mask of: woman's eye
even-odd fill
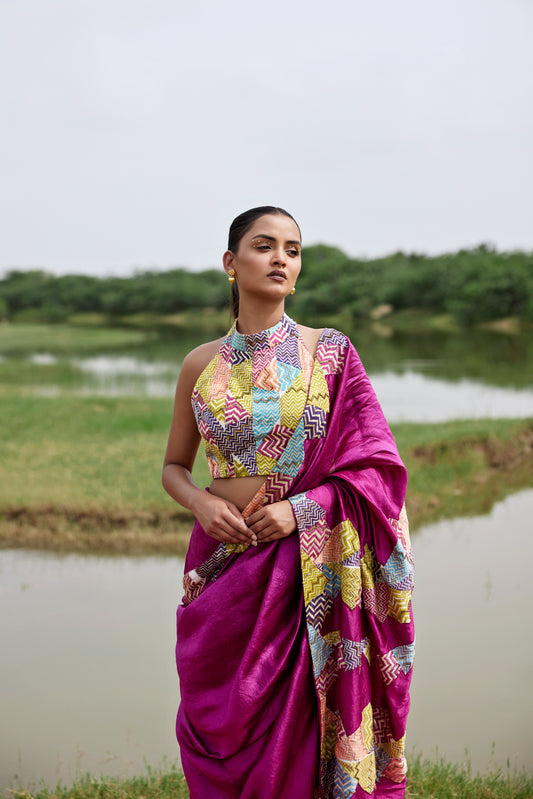
[[[287,251],[292,257],[296,257],[299,255],[299,251],[295,249],[291,249]]]
[[[270,245],[267,244],[257,245],[257,249],[262,250],[266,250],[270,249]]]

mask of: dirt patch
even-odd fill
[[[34,548],[68,552],[122,554],[183,554],[186,550],[194,519],[189,512],[157,509],[142,511],[99,511],[91,509],[44,507],[26,507],[15,506],[4,509],[0,515],[0,548]]]
[[[446,458],[468,456],[469,460],[475,452],[485,460],[487,468],[499,470],[509,470],[526,461],[533,463],[533,428],[525,428],[510,440],[506,441],[490,436],[486,438],[478,437],[467,437],[449,442],[440,442],[428,445],[419,445],[412,448],[411,455],[416,461],[433,465]]]

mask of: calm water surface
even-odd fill
[[[459,333],[427,330],[423,332],[391,331],[378,336],[373,328],[364,327],[347,331],[359,352],[389,421],[439,422],[463,418],[520,418],[533,416],[533,338],[528,330],[510,335],[483,330],[466,330]],[[64,394],[172,397],[183,357],[188,351],[205,340],[204,336],[159,330],[143,331],[148,339],[143,343],[91,352],[71,351],[67,327],[62,351],[51,352],[36,345],[34,354],[19,355],[13,353],[0,361],[0,385],[4,374],[9,386],[17,386],[17,370],[25,392],[45,396]]]
[[[417,651],[413,681],[413,701],[408,738],[409,744],[428,755],[436,752],[460,763],[467,754],[475,769],[481,769],[489,765],[489,754],[494,746],[491,763],[506,768],[506,763],[533,771],[533,748],[530,741],[533,728],[533,644],[530,602],[531,587],[533,490],[526,490],[508,498],[494,507],[490,516],[449,520],[428,526],[415,535],[413,545],[416,562],[416,584],[413,602],[417,632]]]
[[[145,762],[158,765],[164,757],[175,760],[174,720],[179,692],[174,667],[174,611],[180,596],[181,560],[170,558],[99,558],[7,551],[0,553],[0,603],[5,610],[0,619],[1,653],[0,716],[0,787],[18,777],[24,785],[40,779],[69,782],[76,774],[135,774],[143,771]],[[432,757],[436,752],[460,763],[467,753],[475,770],[492,765],[533,768],[533,750],[530,743],[533,713],[533,644],[529,603],[533,540],[530,521],[533,515],[532,490],[519,493],[497,505],[490,516],[448,521],[426,527],[414,536],[417,576],[415,600],[417,644],[408,745]]]
[[[531,386],[521,387],[500,386],[465,377],[452,380],[438,377],[438,363],[434,361],[410,359],[397,364],[395,369],[382,370],[379,366],[373,367],[371,358],[368,369],[371,380],[386,417],[390,423],[403,422],[439,422],[468,418],[525,418],[533,416],[533,369],[531,376]],[[148,361],[130,356],[99,355],[94,357],[74,359],[67,362],[79,371],[79,378],[70,390],[84,395],[173,397],[180,365],[161,361]],[[66,390],[56,383],[34,387],[35,392],[43,396],[53,396]],[[50,354],[35,354],[31,360],[37,366],[58,363]]]
[[[181,595],[179,573],[183,565],[175,558],[104,558],[71,556],[59,557],[49,553],[6,551],[0,553],[0,639],[2,643],[0,650],[0,789],[18,774],[23,783],[42,779],[53,785],[59,779],[68,783],[76,774],[142,774],[145,762],[158,765],[165,755],[174,760],[177,754],[173,730],[179,690],[174,667],[175,609]]]

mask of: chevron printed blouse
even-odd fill
[[[242,335],[233,325],[217,354],[200,375],[193,390],[192,403],[199,430],[204,442],[210,473],[213,478],[241,477],[279,473],[295,477],[304,459],[304,444],[307,439],[320,437],[324,434],[326,415],[329,409],[328,389],[323,372],[306,347],[294,321],[285,314],[278,324],[255,335]]]

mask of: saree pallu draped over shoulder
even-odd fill
[[[296,476],[273,472],[243,513],[245,517],[262,504],[289,498],[296,518],[298,533],[272,543],[247,548],[217,543],[196,523],[186,559],[185,596],[177,614],[177,662],[182,698],[177,721],[177,734],[191,799],[349,799],[353,797],[403,797],[407,767],[404,748],[414,647],[414,632],[411,607],[413,568],[404,500],[407,476],[386,421],[356,351],[344,334],[328,329],[321,334],[314,362],[303,419],[287,446],[303,454]]]

